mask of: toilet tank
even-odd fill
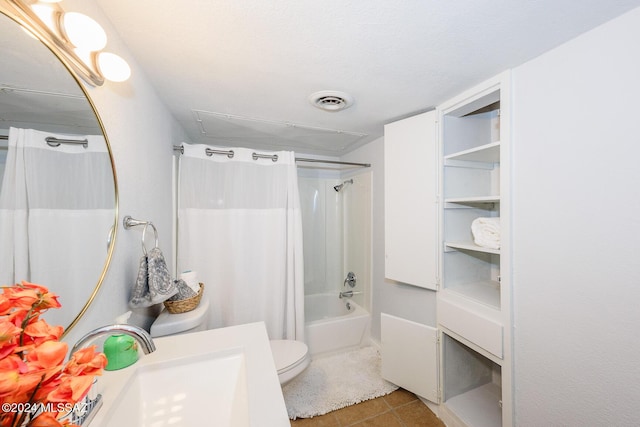
[[[203,298],[199,305],[193,310],[184,313],[174,314],[169,313],[167,310],[163,310],[151,326],[150,331],[150,335],[155,338],[165,336],[196,332],[207,329],[208,316],[209,310],[209,299]]]

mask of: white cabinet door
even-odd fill
[[[437,223],[437,175],[436,112],[432,111],[385,125],[384,153],[385,161],[385,276],[389,279],[429,289],[437,289]]]
[[[381,329],[382,377],[387,380],[401,387],[435,403],[439,403],[438,358],[438,329],[384,313],[381,313]]]

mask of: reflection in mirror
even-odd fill
[[[116,221],[116,200],[115,179],[110,153],[99,122],[90,103],[78,83],[52,52],[42,43],[26,33],[16,22],[0,14],[0,185],[0,285],[8,285],[25,280],[41,284],[60,296],[62,309],[48,311],[44,317],[50,324],[68,327],[92,297],[106,270],[109,254],[107,243],[110,232]],[[75,144],[79,140],[87,143]]]

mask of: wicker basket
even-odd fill
[[[188,312],[195,309],[199,305],[204,289],[204,284],[199,282],[200,289],[197,295],[183,300],[173,301],[164,301],[164,305],[170,314],[178,314]]]

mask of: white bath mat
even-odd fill
[[[391,393],[398,388],[381,377],[381,360],[379,352],[373,347],[363,348],[313,360],[308,368],[301,374],[283,387],[283,392],[288,414],[291,419],[313,417],[354,404]]]

